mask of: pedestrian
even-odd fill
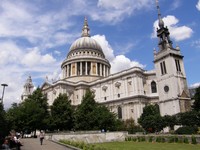
[[[6,150],[10,150],[9,143],[8,144],[8,139],[5,139],[3,144],[2,145],[2,149]]]
[[[41,130],[39,137],[40,139],[40,143],[42,146],[44,137],[44,132]]]

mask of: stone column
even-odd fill
[[[73,67],[72,63],[71,66],[70,71],[71,69],[70,73],[70,76],[72,76]]]
[[[80,75],[82,75],[82,62],[80,62]]]
[[[77,61],[75,64],[75,76],[77,76],[77,68],[78,70],[77,65]]]
[[[85,63],[85,75],[89,75],[87,73],[87,66],[88,68],[87,64],[87,60]]]
[[[109,76],[109,67],[107,65],[107,76]]]
[[[69,65],[67,65],[67,75],[69,78],[70,74],[68,73],[70,73],[69,69]]]
[[[64,70],[63,79],[66,78],[67,74],[67,69],[65,65]]]
[[[96,75],[98,75],[98,64],[96,62]]]
[[[102,64],[100,62],[100,76],[102,76]]]
[[[103,72],[104,78],[106,76],[105,73],[105,65],[103,65]]]

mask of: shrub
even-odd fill
[[[150,142],[154,141],[153,140],[153,137],[151,135],[148,140]]]
[[[161,137],[161,142],[164,143],[165,141],[165,137]]]
[[[197,144],[196,138],[197,137],[193,136],[191,138],[191,143],[193,144]]]
[[[129,128],[127,130],[129,134],[134,134],[138,132],[144,132],[144,129],[142,127],[138,126],[133,126],[135,127]]]
[[[189,143],[188,138],[187,137],[183,137],[183,142],[187,144]]]
[[[174,137],[173,136],[169,136],[168,139],[168,143],[174,143]]]
[[[159,136],[157,137],[156,138],[156,142],[160,143],[161,141],[161,137]]]
[[[198,128],[196,127],[185,126],[183,127],[178,128],[175,132],[175,134],[196,134],[198,130]]]
[[[178,137],[176,135],[174,138],[174,142],[177,143],[178,143]]]
[[[179,137],[178,139],[178,143],[183,143],[183,137]]]

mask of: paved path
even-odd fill
[[[19,140],[22,141],[23,145],[21,148],[21,150],[72,150],[68,148],[67,147],[57,144],[48,140],[44,140],[43,143],[43,145],[40,145],[40,143],[39,138],[24,138]]]

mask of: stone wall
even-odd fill
[[[67,133],[51,134],[46,134],[45,137],[47,139],[55,141],[60,141],[58,140],[64,139],[72,141],[82,141],[86,143],[101,143],[105,142],[120,141],[125,141],[125,137],[129,134],[126,132],[106,132],[92,133],[76,132],[70,132],[72,133]]]

